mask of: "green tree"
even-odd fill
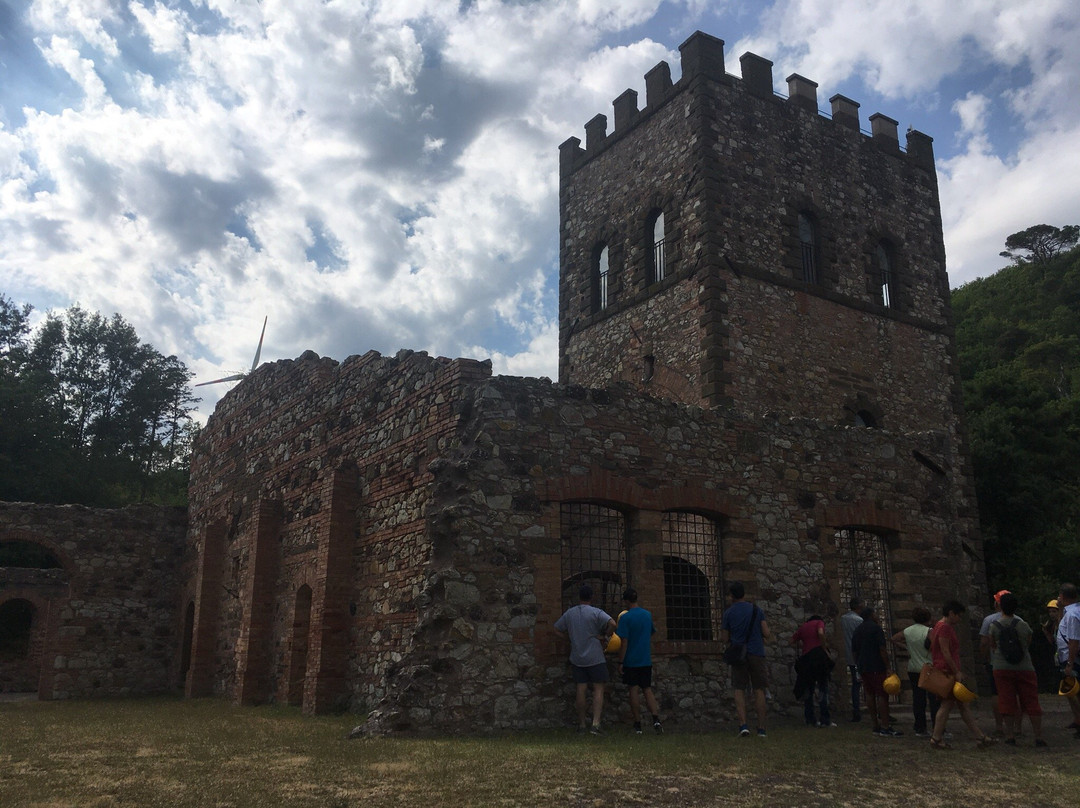
[[[1029,260],[1038,263],[1047,261],[1057,255],[1074,247],[1080,239],[1080,226],[1075,225],[1059,228],[1043,223],[1009,235],[1006,240],[1006,250],[999,254],[1018,263],[1022,263]]]
[[[117,314],[107,318],[75,306],[60,314],[50,313],[31,336],[28,329],[29,307],[19,307],[0,296],[0,350],[8,349],[0,357],[0,498],[115,506],[135,501],[186,502],[187,462],[194,428],[189,415],[195,401],[188,386],[192,375],[175,356],[167,357],[140,341],[133,327]]]

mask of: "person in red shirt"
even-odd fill
[[[813,615],[797,629],[790,639],[790,645],[799,649],[801,653],[795,664],[796,677],[795,692],[796,698],[804,698],[804,716],[807,725],[826,728],[837,726],[831,720],[828,697],[830,676],[834,663],[826,651],[825,623],[819,615]],[[817,690],[819,711],[815,719],[814,697]]]
[[[956,682],[962,682],[963,676],[960,665],[959,640],[955,627],[960,621],[966,609],[959,601],[950,600],[943,606],[943,616],[931,631],[931,658],[934,667],[952,676]],[[995,740],[980,729],[966,703],[958,702],[951,694],[942,700],[935,719],[933,733],[930,740],[931,746],[936,749],[948,749],[952,747],[944,741],[944,736],[948,718],[954,705],[958,706],[963,720],[977,742],[979,748],[992,745]]]

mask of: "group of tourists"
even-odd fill
[[[862,721],[862,696],[876,737],[900,737],[904,733],[892,725],[889,697],[900,691],[900,679],[891,669],[889,644],[906,651],[915,737],[928,738],[932,749],[950,749],[947,721],[955,708],[980,749],[994,744],[999,736],[1008,745],[1016,745],[1024,715],[1028,718],[1036,747],[1045,747],[1037,677],[1031,651],[1033,628],[1017,614],[1018,598],[1007,589],[993,595],[995,609],[982,621],[979,649],[989,675],[996,729],[993,736],[981,730],[967,702],[974,697],[965,687],[956,628],[967,609],[956,599],[946,602],[936,623],[926,607],[915,607],[910,626],[887,637],[874,607],[855,597],[839,620],[851,687],[851,722]],[[656,733],[664,732],[652,683],[651,638],[655,631],[651,613],[637,605],[638,593],[631,587],[623,592],[624,611],[617,620],[592,604],[592,589],[582,585],[578,605],[567,610],[555,624],[556,632],[569,639],[579,730],[600,734],[604,689],[609,677],[604,652],[613,635],[619,638],[618,671],[627,686],[634,732],[642,733],[641,704],[643,697]],[[729,586],[730,604],[723,614],[720,637],[726,646],[723,658],[730,666],[740,737],[750,736],[747,693],[751,692],[757,736],[766,737],[767,691],[765,643],[772,636],[761,607],[747,599],[744,585],[736,581]],[[829,644],[824,618],[814,613],[793,633],[788,643],[797,650],[794,696],[803,702],[805,724],[820,728],[836,727],[829,701],[830,679],[838,657]],[[1040,628],[1053,647],[1063,695],[1067,695],[1078,739],[1080,735],[1080,686],[1077,679],[1080,658],[1080,599],[1075,585],[1067,582],[1047,605],[1047,615]],[[591,727],[586,721],[588,686],[593,690]]]

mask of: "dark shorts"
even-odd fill
[[[644,689],[651,688],[651,682],[652,666],[646,666],[644,667],[624,667],[622,677],[623,683],[632,687],[636,686]]]
[[[754,690],[764,690],[767,686],[767,680],[765,658],[751,655],[747,659],[745,663],[731,666],[732,681],[733,687],[739,690],[743,690],[752,685]]]
[[[573,681],[578,684],[601,683],[605,683],[609,681],[608,667],[606,663],[602,663],[593,666],[583,667],[571,664]]]
[[[887,694],[883,687],[884,682],[887,677],[887,672],[882,671],[880,672],[862,672],[861,676],[864,689],[869,696],[886,696]]]

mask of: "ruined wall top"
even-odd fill
[[[583,149],[579,138],[571,137],[560,145],[560,173],[565,178],[684,90],[702,80],[742,87],[748,94],[765,103],[790,104],[826,122],[860,132],[859,103],[838,94],[830,96],[831,114],[827,117],[818,113],[817,82],[797,74],[787,76],[788,92],[786,99],[774,91],[771,61],[749,52],[740,57],[742,79],[725,72],[724,41],[698,30],[680,46],[682,75],[678,82],[672,82],[670,65],[662,61],[645,74],[646,90],[646,106],[639,110],[637,92],[629,88],[613,101],[614,129],[608,134],[606,114],[598,114],[585,124],[586,143]],[[906,132],[906,152],[900,149],[898,122],[880,113],[873,113],[868,119],[871,125],[869,137],[886,153],[904,157],[932,171],[934,166],[932,138],[911,128]]]

